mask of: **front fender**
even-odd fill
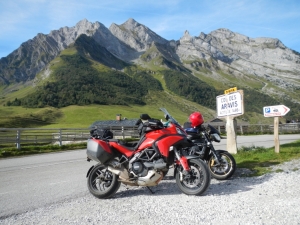
[[[227,150],[216,150],[217,153],[228,152]]]
[[[189,155],[187,156],[185,156],[187,160],[194,159],[200,159],[201,157],[202,156]]]
[[[94,164],[88,171],[86,177],[86,179],[89,175],[91,171],[94,167]]]
[[[214,155],[210,150],[209,154],[205,154],[204,158],[203,159],[207,161]],[[218,154],[222,153],[223,152],[229,152],[226,150],[215,150],[215,153]]]

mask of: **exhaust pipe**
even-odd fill
[[[123,180],[127,180],[129,179],[129,175],[127,170],[123,167],[121,169],[110,167],[112,166],[108,166],[108,170],[117,175]]]

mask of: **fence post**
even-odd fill
[[[62,132],[60,128],[59,131],[59,146],[62,146]]]
[[[283,127],[279,124],[278,123],[279,130],[279,134],[282,133],[283,129]]]
[[[21,149],[20,139],[20,135],[21,131],[19,130],[17,130],[16,144],[17,148],[17,149]]]
[[[125,139],[124,132],[124,127],[122,125],[122,133],[123,139]]]
[[[242,136],[243,134],[243,127],[244,126],[240,125],[240,129]]]

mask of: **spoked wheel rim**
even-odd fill
[[[184,176],[183,181],[184,182],[182,182],[184,186],[190,189],[197,189],[202,185],[203,181],[203,172],[200,167],[194,164],[193,164],[189,166],[191,170],[189,174]]]
[[[109,171],[105,169],[100,169],[99,167],[92,176],[91,180],[92,182],[92,187],[95,191],[104,192],[108,190],[111,185],[113,178],[112,173]]]
[[[210,168],[213,173],[217,174],[222,175],[226,174],[230,172],[232,168],[231,159],[226,155],[222,154],[220,158],[219,164],[216,164],[216,162],[213,158],[210,162]]]
[[[200,195],[204,193],[208,188],[210,184],[211,179],[210,172],[209,172],[207,164],[201,160],[197,159],[190,159],[189,161],[189,165],[190,169],[188,173],[187,174],[178,168],[178,172],[176,174],[176,183],[181,191],[186,194],[189,195]]]
[[[94,166],[90,173],[89,173],[87,181],[88,188],[91,194],[98,198],[109,198],[113,196],[116,193],[120,186],[121,182],[119,181],[118,180],[118,176],[110,171],[109,172],[108,167],[101,164],[96,164],[98,165]]]

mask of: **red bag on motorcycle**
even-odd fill
[[[87,154],[89,157],[90,158],[95,161],[100,162],[103,164],[108,161],[114,158],[115,156],[115,155],[110,147],[106,141],[98,139],[88,139],[87,146]]]

